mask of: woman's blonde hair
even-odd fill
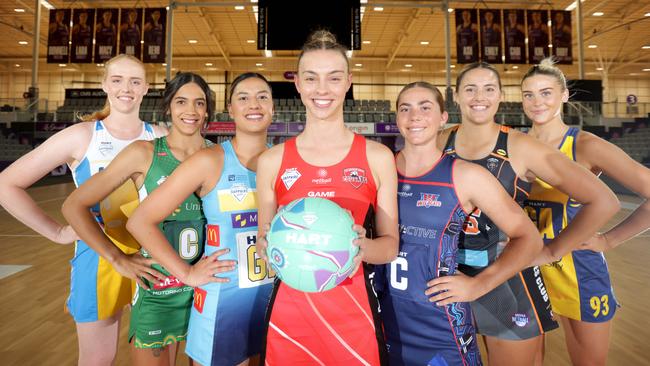
[[[537,75],[543,75],[550,76],[556,79],[563,91],[568,89],[567,82],[566,78],[563,72],[555,65],[555,60],[551,57],[542,59],[540,63],[541,64],[532,66],[525,74],[522,79],[522,84],[528,78]]]
[[[83,122],[90,122],[98,120],[102,120],[109,116],[110,112],[110,104],[107,97],[104,107],[101,110],[93,112],[92,113],[80,116],[79,119]],[[125,54],[120,54],[105,62],[104,73],[102,80],[105,80],[108,75],[108,71],[111,65],[116,62],[124,59],[132,61],[136,63],[142,67],[143,71],[145,71],[144,64],[140,60],[133,56]]]

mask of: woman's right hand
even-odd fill
[[[268,224],[264,224],[262,233],[265,233],[257,238],[255,246],[256,246],[256,251],[258,256],[262,259],[268,262],[267,250],[268,244],[267,239],[266,241],[266,236],[270,230],[270,223],[266,223]]]
[[[152,259],[143,257],[139,251],[137,253],[129,255],[123,254],[116,260],[111,263],[115,270],[123,276],[135,280],[139,286],[147,290],[151,288],[142,280],[145,279],[151,283],[158,283],[164,280],[166,276],[160,272],[150,267],[156,262]]]
[[[234,270],[238,262],[234,260],[219,260],[219,257],[230,252],[230,249],[226,248],[215,252],[208,256],[204,257],[196,263],[190,267],[187,277],[180,280],[185,284],[189,286],[196,287],[204,285],[211,282],[224,283],[229,282],[228,278],[215,276],[218,274]]]

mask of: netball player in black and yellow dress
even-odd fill
[[[574,365],[606,365],[612,320],[618,305],[613,292],[606,261],[602,252],[615,247],[650,227],[650,170],[628,156],[618,147],[592,134],[567,125],[562,121],[561,111],[569,96],[566,79],[561,70],[554,66],[552,60],[544,59],[540,64],[533,67],[525,74],[522,83],[522,95],[524,111],[533,123],[530,135],[558,150],[595,174],[604,173],[646,199],[629,217],[606,232],[594,235],[584,246],[574,243],[573,250],[565,254],[558,260],[540,267],[544,278],[554,313],[559,316],[563,327],[570,356]],[[533,185],[526,207],[532,219],[536,222],[545,242],[550,242],[562,231],[575,225],[575,217],[582,209],[582,205],[566,194],[539,179]]]

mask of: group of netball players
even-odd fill
[[[349,131],[344,125],[343,104],[352,80],[345,50],[328,31],[313,32],[299,56],[295,85],[306,108],[306,127],[298,136],[270,148],[265,135],[273,114],[272,90],[264,76],[254,73],[240,74],[231,84],[227,108],[237,129],[232,140],[214,145],[200,134],[215,106],[208,85],[198,74],[180,73],[166,85],[162,105],[171,122],[168,130],[139,120],[139,106],[148,89],[144,67],[136,58],[120,55],[107,62],[102,86],[108,97],[105,109],[58,133],[0,173],[0,203],[18,219],[52,241],[63,244],[76,241],[68,308],[77,325],[80,365],[109,365],[115,361],[122,310],[130,303],[129,337],[134,365],[174,365],[179,342],[186,341],[185,351],[197,365],[481,365],[477,334],[483,335],[490,365],[542,365],[545,333],[562,324],[571,360],[576,365],[605,365],[612,319],[617,307],[603,253],[650,227],[650,171],[604,140],[566,125],[560,115],[569,93],[564,75],[548,59],[528,70],[522,81],[523,109],[534,125],[527,134],[498,125],[494,119],[503,94],[499,73],[487,63],[470,64],[458,74],[454,96],[462,117],[460,125],[443,130],[448,117],[442,95],[435,86],[423,81],[406,85],[396,98],[397,125],[406,145],[396,156],[386,147]],[[305,196],[325,196],[351,212],[358,238],[357,270],[339,286],[322,293],[304,293],[283,285],[266,263],[266,230],[278,207]],[[31,200],[25,189],[64,162],[70,166],[77,188],[65,201],[62,212],[71,226],[58,224]],[[606,232],[597,232],[619,209],[617,198],[597,177],[601,171],[647,199],[630,216]]]

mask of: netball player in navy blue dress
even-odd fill
[[[391,263],[378,269],[378,284],[384,325],[391,365],[480,365],[481,361],[469,301],[476,299],[528,265],[543,247],[534,226],[519,207],[509,196],[494,176],[480,166],[457,159],[443,152],[435,143],[439,129],[447,120],[442,95],[435,86],[425,82],[415,82],[404,87],[397,98],[397,125],[405,141],[405,148],[397,155],[400,244],[398,257]],[[511,239],[510,245],[493,265],[476,277],[468,277],[457,271],[458,236],[469,213],[477,207],[495,216],[497,223]]]

